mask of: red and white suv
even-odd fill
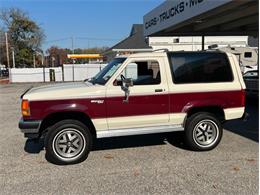
[[[33,138],[44,137],[47,155],[52,162],[60,164],[70,164],[77,163],[86,159],[91,148],[94,139],[108,137],[167,132],[183,131],[188,145],[194,150],[210,150],[217,146],[222,136],[222,123],[227,120],[242,118],[245,108],[245,86],[236,57],[232,54],[214,51],[192,52],[172,52],[159,51],[155,52],[134,54],[127,57],[118,57],[113,60],[94,77],[86,81],[77,83],[68,83],[45,86],[30,89],[22,95],[22,118],[18,125],[26,137]]]

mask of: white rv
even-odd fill
[[[217,49],[219,50],[230,53],[235,54],[238,59],[240,63],[240,67],[242,72],[245,73],[249,71],[256,70],[257,70],[258,64],[258,48],[254,47],[223,47]]]

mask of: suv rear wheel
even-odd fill
[[[223,130],[220,122],[214,114],[204,112],[200,112],[195,114],[188,118],[185,128],[185,134],[186,142],[190,147],[192,150],[196,150],[205,151],[210,150],[216,147],[219,143],[222,137]]]
[[[90,132],[88,128],[84,124],[79,121],[75,120],[62,120],[49,128],[48,132],[45,138],[45,142],[46,156],[48,160],[56,164],[73,164],[78,163],[84,161],[87,157],[91,149],[92,145],[92,137]]]

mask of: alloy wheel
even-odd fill
[[[53,140],[53,149],[56,155],[63,159],[64,160],[71,160],[76,158],[83,152],[86,145],[86,142],[84,137],[81,132],[76,129],[72,128],[68,128],[63,130],[56,135]]]
[[[217,125],[214,121],[210,120],[203,120],[199,122],[198,123],[194,128],[193,133],[193,138],[197,145],[201,146],[202,147],[209,147],[213,145],[216,141],[219,135],[219,130]]]

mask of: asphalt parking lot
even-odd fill
[[[121,194],[139,194],[150,193],[161,194],[165,193],[172,194],[258,194],[258,168],[258,122],[259,115],[257,99],[248,99],[246,109],[250,116],[248,122],[234,121],[226,123],[222,141],[216,149],[208,152],[194,152],[187,149],[178,134],[172,134],[148,135],[102,139],[97,141],[87,160],[80,164],[68,166],[59,166],[49,163],[45,158],[45,152],[41,144],[25,139],[17,126],[20,115],[20,93],[33,84],[2,84],[0,88],[0,162],[0,194],[108,194],[114,193]]]

